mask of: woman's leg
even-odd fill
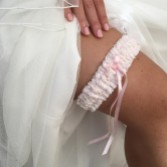
[[[125,142],[125,146],[126,156],[130,167],[166,167],[167,165],[167,129],[166,131],[167,125],[167,75],[161,69],[145,56],[142,53],[134,62],[132,66],[128,72],[129,83],[125,94],[120,115],[120,119],[128,125],[127,128]]]
[[[130,167],[167,167],[167,161],[166,159],[167,155],[167,129],[166,131],[167,123],[167,75],[154,63],[143,54],[139,52],[139,54],[128,71],[128,86],[125,93],[123,100],[119,119],[127,125],[126,137],[125,142],[125,151],[127,160]],[[82,58],[80,76],[78,87],[76,94],[76,98],[83,88],[88,82],[99,66],[108,52],[115,43],[122,35],[112,28],[110,31],[105,33],[103,39],[97,39],[92,36],[88,37],[81,37],[81,46]],[[114,92],[100,107],[100,111],[107,113],[112,102],[116,96],[116,92]]]

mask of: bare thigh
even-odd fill
[[[145,126],[144,122],[148,122],[148,121],[153,119],[157,120],[161,117],[166,118],[167,113],[165,111],[167,108],[167,75],[152,61],[148,58],[143,53],[139,53],[139,54],[128,71],[127,73],[128,77],[128,86],[124,96],[122,105],[119,119],[124,123],[130,126],[136,127],[141,126],[141,121],[143,122],[143,126]],[[110,31],[105,33],[103,39],[97,39],[92,36],[88,37],[81,36],[81,54],[82,58],[80,76],[76,96],[76,98],[83,88],[88,82],[92,77],[98,67],[102,62],[107,53],[121,36],[121,34],[112,28]],[[100,107],[100,111],[107,113],[112,102],[115,99],[116,93],[115,91]]]
[[[166,158],[167,154],[167,133],[166,129],[167,125],[167,77],[166,73],[162,70],[151,60],[147,56],[140,52],[137,57],[132,64],[127,73],[128,79],[128,85],[125,93],[123,99],[119,118],[123,123],[127,125],[126,135],[125,140],[125,152],[129,167],[149,167],[147,166],[156,167],[167,167],[167,162]],[[80,76],[77,90],[75,98],[76,98],[83,88],[89,81],[92,77],[110,49],[116,42],[121,36],[121,34],[112,28],[109,32],[104,33],[104,39],[97,39],[92,36],[88,37],[81,37],[81,54],[82,58]],[[112,103],[116,96],[116,91],[114,91],[112,95],[100,106],[99,110],[107,114]]]

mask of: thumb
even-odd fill
[[[68,21],[72,21],[74,17],[73,18],[73,14],[71,8],[65,8],[64,11],[64,15],[67,20]]]

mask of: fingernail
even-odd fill
[[[67,14],[67,19],[70,21],[74,20],[73,19],[73,15],[70,13]]]
[[[102,36],[103,38],[103,34],[101,29],[97,30],[97,36],[101,38]]]
[[[104,23],[104,30],[108,31],[110,27],[109,26],[107,22],[105,25]]]
[[[84,27],[84,34],[86,35],[90,35],[90,32],[88,27]]]

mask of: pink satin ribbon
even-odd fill
[[[122,80],[121,77],[122,79],[121,73],[125,73],[123,72],[125,71],[121,72],[118,68],[116,70],[117,74],[118,84],[118,95],[114,102],[112,104],[110,108],[109,114],[111,115],[111,113],[115,105],[115,113],[113,122],[112,131],[110,131],[106,134],[103,136],[96,139],[92,140],[88,143],[89,145],[97,143],[106,139],[107,138],[109,138],[105,147],[102,153],[102,155],[106,155],[109,151],[110,148],[112,144],[117,130],[118,120],[119,115],[120,111],[121,105],[125,91],[127,87],[128,81],[126,73],[125,76],[125,80],[124,84],[122,84]]]

